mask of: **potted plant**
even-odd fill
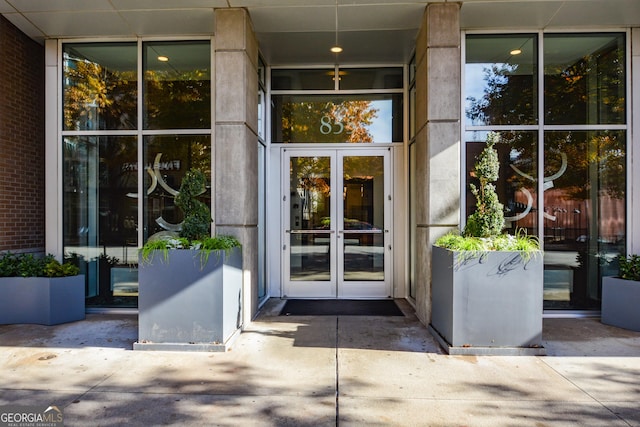
[[[435,336],[450,354],[543,354],[542,341],[543,265],[537,238],[526,234],[523,230],[518,230],[515,236],[503,233],[504,224],[503,205],[499,202],[494,183],[498,178],[499,168],[498,156],[494,145],[499,142],[498,134],[490,133],[484,149],[476,159],[474,172],[479,181],[479,187],[470,184],[472,193],[476,198],[476,210],[469,217],[462,235],[450,233],[438,239],[432,249],[432,308],[430,328]]]
[[[0,324],[9,324],[28,323],[48,325],[52,325],[85,319],[85,291],[84,276],[79,274],[79,269],[74,265],[66,262],[62,264],[51,255],[37,257],[32,254],[19,254],[5,253],[0,256]]]
[[[638,311],[640,304],[640,255],[635,254],[626,256],[619,255],[618,260],[620,273],[618,277],[603,277],[602,282],[601,311],[601,322],[606,324],[636,331],[640,331],[640,315]]]
[[[141,250],[139,256],[139,338],[133,349],[140,350],[172,350],[225,351],[240,329],[242,318],[242,256],[239,241],[231,236],[210,236],[211,213],[208,207],[196,198],[206,190],[206,177],[200,170],[187,171],[174,203],[184,212],[184,219],[178,236],[164,236],[158,239],[150,239]]]

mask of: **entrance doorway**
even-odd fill
[[[390,276],[392,231],[391,226],[390,148],[373,149],[369,147],[365,149],[325,149],[319,148],[309,149],[283,148],[283,273],[283,295],[288,298],[383,298],[392,297]]]

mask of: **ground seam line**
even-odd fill
[[[583,393],[608,411],[613,415],[626,424],[630,426],[629,422],[616,413],[604,403],[599,400],[586,390],[581,387],[552,366],[545,362],[543,358],[540,358],[541,362],[543,363],[563,378]]]

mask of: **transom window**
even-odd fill
[[[403,67],[362,68],[345,68],[333,67],[329,68],[297,69],[273,69],[271,73],[272,91],[272,142],[279,143],[390,143],[403,141]]]

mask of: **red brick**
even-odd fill
[[[0,15],[0,108],[0,251],[6,250],[19,251],[42,250],[44,246],[44,225],[45,219],[44,196],[44,50],[42,46],[26,36]]]

